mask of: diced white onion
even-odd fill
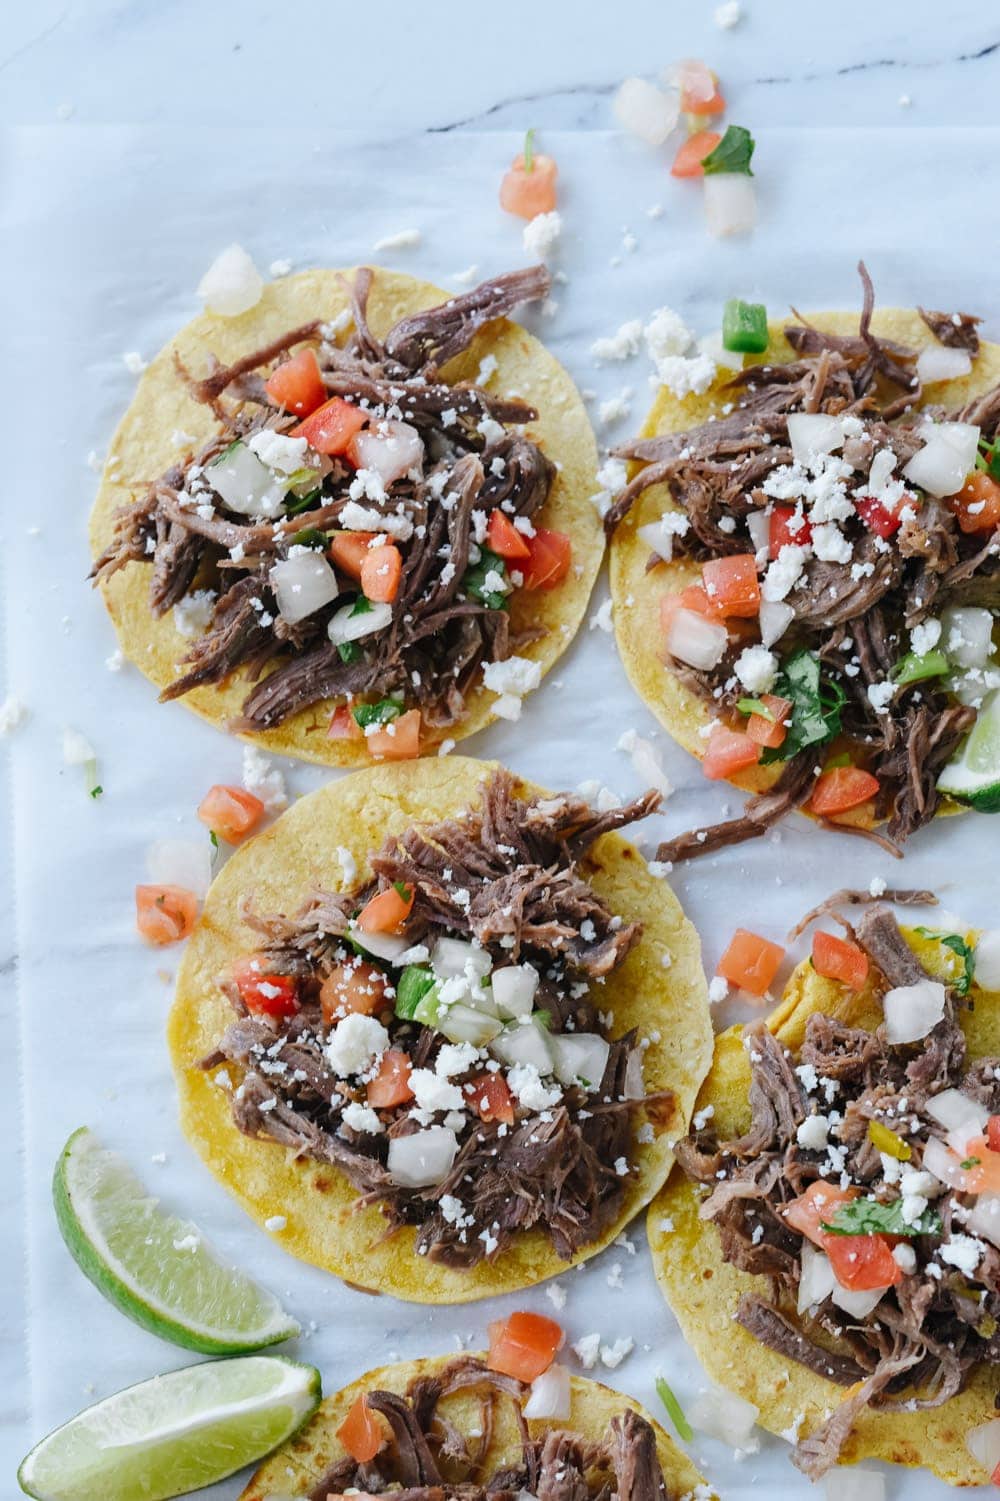
[[[843,423],[839,417],[820,413],[792,413],[786,418],[789,440],[795,461],[804,465],[817,456],[830,454],[844,443]]]
[[[526,1064],[534,1066],[542,1076],[552,1071],[552,1057],[548,1035],[533,1021],[503,1030],[490,1044],[490,1053],[509,1065]]]
[[[963,377],[969,374],[972,368],[971,354],[965,349],[948,347],[939,345],[932,345],[921,350],[916,363],[916,372],[922,384],[929,384]]]
[[[699,1393],[688,1408],[688,1416],[693,1427],[727,1444],[732,1448],[746,1452],[755,1452],[759,1445],[759,1440],[753,1430],[760,1413],[757,1407],[736,1394],[720,1387],[714,1386],[707,1391]]]
[[[770,550],[770,514],[768,510],[758,508],[750,511],[746,517],[747,528],[756,554],[762,554],[768,557]]]
[[[402,421],[383,421],[375,428],[362,431],[354,436],[354,451],[359,467],[377,473],[384,487],[388,487],[422,462],[424,445],[417,429]]]
[[[1000,991],[1000,929],[984,930],[980,935],[975,947],[975,976],[977,984],[986,990]]]
[[[569,1086],[578,1080],[587,1088],[595,1091],[599,1086],[606,1067],[610,1050],[609,1044],[599,1034],[583,1033],[552,1033],[549,1040],[555,1074],[562,1085]]]
[[[633,732],[629,732],[628,747],[633,766],[640,780],[644,785],[660,792],[664,798],[670,796],[673,790],[673,786],[665,772],[657,749],[651,741]]]
[[[831,1296],[834,1304],[853,1318],[864,1319],[874,1310],[884,1295],[886,1288],[852,1291],[843,1287],[835,1281]]]
[[[396,1184],[402,1187],[418,1188],[437,1184],[445,1178],[451,1167],[457,1154],[458,1144],[455,1133],[445,1126],[433,1126],[404,1136],[392,1137],[389,1142],[387,1164],[389,1175]]]
[[[953,1144],[956,1150],[961,1150],[970,1137],[984,1134],[990,1112],[982,1105],[957,1089],[950,1088],[940,1092],[929,1099],[924,1107],[927,1114],[955,1138]]]
[[[383,933],[369,933],[356,926],[351,929],[351,939],[371,955],[391,963],[397,962],[410,945],[410,940],[401,934]]]
[[[753,179],[743,173],[714,173],[703,178],[707,227],[713,236],[724,237],[748,232],[754,228],[757,220],[757,210]]]
[[[679,117],[679,97],[675,92],[665,93],[643,78],[629,77],[620,85],[613,102],[614,115],[621,127],[653,147],[663,143],[675,127]]]
[[[323,554],[316,549],[307,549],[277,563],[270,570],[269,581],[274,592],[280,614],[287,622],[294,624],[322,608],[337,597],[339,588],[335,574]]]
[[[528,1419],[547,1419],[565,1421],[569,1419],[571,1408],[571,1392],[570,1373],[567,1367],[558,1364],[554,1364],[531,1383],[530,1393],[523,1409],[524,1416]]]
[[[699,351],[707,356],[718,366],[731,371],[738,372],[744,368],[744,352],[726,349],[722,341],[721,331],[716,330],[699,338],[697,342]]]
[[[960,1166],[960,1158],[940,1138],[932,1137],[926,1142],[922,1162],[922,1168],[947,1186],[961,1190],[964,1183],[965,1173]]]
[[[943,1017],[946,1003],[946,988],[939,982],[927,979],[910,986],[893,987],[884,995],[883,1002],[886,1036],[890,1044],[910,1043],[923,1039]]]
[[[832,1265],[827,1255],[809,1242],[803,1241],[797,1308],[800,1315],[820,1304],[833,1293],[836,1282]]]
[[[178,839],[158,839],[149,848],[147,854],[147,868],[150,881],[159,885],[175,885],[191,891],[200,899],[206,895],[212,880],[212,849],[208,840]]]
[[[1000,1418],[996,1418],[970,1429],[966,1434],[966,1445],[970,1452],[991,1478],[1000,1460]]]
[[[238,316],[252,308],[260,301],[264,283],[249,254],[239,244],[232,244],[220,253],[201,279],[196,291],[209,311],[223,317]]]
[[[773,601],[762,598],[759,614],[759,621],[762,643],[765,647],[770,647],[782,637],[795,616],[794,608],[783,601]]]
[[[972,1235],[982,1237],[988,1240],[995,1246],[1000,1247],[1000,1196],[993,1194],[982,1194],[978,1198],[967,1222],[967,1230]]]
[[[671,615],[665,636],[666,650],[677,659],[700,670],[709,670],[715,667],[723,657],[728,643],[728,634],[725,627],[710,620],[700,613],[682,606],[677,608]]]
[[[538,971],[531,964],[507,965],[492,972],[491,985],[494,1004],[500,1016],[509,1019],[527,1019],[531,1014],[539,980]]]
[[[941,646],[950,661],[964,668],[983,667],[993,654],[993,632],[995,617],[987,608],[971,607],[949,607],[942,611],[941,618],[942,627]]]
[[[626,1066],[623,1092],[624,1098],[629,1100],[644,1099],[646,1092],[643,1071],[643,1051],[637,1047],[630,1050]]]
[[[949,496],[960,490],[975,461],[980,433],[978,427],[963,422],[926,423],[920,430],[926,441],[924,447],[917,452],[904,468],[903,473],[906,478],[935,497]]]
[[[825,1490],[825,1501],[886,1501],[885,1476],[881,1472],[858,1465],[851,1465],[836,1466],[826,1474],[824,1482]]]
[[[218,459],[207,465],[203,472],[205,478],[231,511],[259,518],[270,518],[280,514],[288,480],[278,478],[244,443],[238,442],[225,451]]]
[[[488,950],[465,941],[447,937],[438,937],[431,952],[430,962],[436,976],[443,979],[473,975],[480,981],[490,973],[492,961]]]
[[[450,1041],[456,1043],[466,1042],[476,1047],[484,1047],[500,1033],[502,1024],[498,1019],[476,1006],[458,1002],[439,1010],[435,1028]]]
[[[329,623],[327,633],[331,642],[336,645],[358,640],[386,628],[392,621],[392,609],[389,603],[373,603],[368,611],[354,614],[355,607],[353,603],[344,606],[333,614]]]
[[[669,528],[664,518],[657,521],[645,524],[637,528],[637,535],[664,561],[670,561],[673,553],[673,542],[675,534],[673,530]]]

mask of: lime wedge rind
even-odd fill
[[[1000,690],[994,690],[985,700],[978,713],[976,723],[957,753],[941,773],[938,780],[938,790],[981,812],[991,813],[1000,812]]]
[[[21,1464],[17,1477],[22,1490],[37,1501],[80,1501],[83,1497],[100,1496],[102,1501],[162,1501],[214,1483],[259,1460],[284,1443],[315,1411],[322,1397],[318,1370],[280,1356],[250,1356],[184,1368],[122,1390],[85,1410],[40,1441]]]
[[[86,1127],[69,1138],[57,1164],[53,1180],[53,1197],[57,1220],[68,1249],[86,1276],[125,1315],[155,1335],[187,1349],[210,1355],[241,1354],[272,1345],[299,1334],[299,1325],[285,1313],[275,1297],[243,1273],[225,1266],[202,1238],[196,1226],[160,1210],[121,1157],[103,1148]]]

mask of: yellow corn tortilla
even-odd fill
[[[678,593],[701,578],[700,563],[681,557],[645,572],[651,549],[638,535],[638,527],[659,519],[665,510],[681,510],[663,483],[643,492],[616,531],[610,548],[610,579],[617,646],[631,684],[674,739],[699,760],[705,755],[706,739],[700,731],[715,718],[704,700],[681,682],[665,661],[658,605],[666,593]],[[678,398],[662,386],[640,434],[643,438],[685,430],[722,414],[724,406],[739,399],[739,390],[725,389],[734,373],[721,369],[714,384],[703,394]],[[925,386],[923,402],[956,408],[1000,382],[1000,345],[984,342],[967,378]],[[915,310],[892,308],[875,312],[873,326],[875,334],[918,350],[937,343]],[[769,322],[770,344],[765,354],[746,358],[745,364],[785,364],[798,357],[783,334],[788,319]],[[782,773],[783,762],[749,768],[730,779],[733,785],[752,793],[768,789]],[[839,334],[857,334],[858,313],[841,311],[809,314],[809,322],[823,330]],[[844,823],[872,822],[865,811],[837,819]]]
[[[325,1399],[309,1423],[261,1466],[241,1494],[240,1501],[274,1501],[304,1497],[346,1453],[335,1433],[358,1397],[378,1389],[404,1395],[415,1379],[435,1376],[457,1358],[453,1354],[386,1366],[371,1371],[339,1392]],[[639,1402],[593,1380],[571,1375],[571,1412],[567,1421],[529,1420],[531,1435],[538,1436],[555,1427],[578,1433],[593,1442],[603,1437],[612,1418],[630,1408],[651,1423],[656,1435],[658,1455],[670,1499],[691,1496],[704,1479],[685,1455]],[[522,1450],[511,1399],[501,1395],[496,1403],[493,1432],[483,1465],[483,1475],[520,1463]],[[480,1399],[475,1387],[454,1392],[441,1400],[437,1410],[466,1435],[481,1423]],[[700,1493],[706,1499],[716,1493],[707,1489]]]
[[[702,1195],[678,1167],[650,1207],[647,1228],[657,1279],[689,1342],[712,1380],[736,1392],[759,1408],[761,1426],[778,1435],[793,1429],[802,1438],[818,1427],[849,1391],[770,1350],[734,1321],[740,1296],[753,1291],[769,1296],[769,1280],[744,1273],[722,1259],[718,1228],[697,1216]],[[937,1409],[898,1413],[871,1406],[863,1411],[841,1454],[842,1464],[877,1458],[909,1467],[926,1467],[952,1485],[979,1485],[987,1479],[966,1448],[965,1435],[971,1427],[995,1417],[996,1372],[983,1364],[965,1390]],[[806,960],[793,973],[779,1004],[766,1023],[788,1050],[800,1049],[809,1015],[820,1011],[854,1027],[874,1029],[883,1018],[870,981],[860,994],[820,976]],[[721,1140],[736,1138],[750,1126],[747,1092],[751,1073],[738,1025],[717,1037],[714,1062],[698,1097],[697,1110],[714,1107],[713,1123]],[[973,1009],[960,1013],[971,1059],[1000,1052],[1000,995],[971,986]],[[955,982],[957,957],[939,943],[904,928],[905,938],[927,970],[947,982]],[[975,932],[962,934],[973,945]]]
[[[376,1207],[356,1209],[357,1192],[335,1168],[295,1158],[279,1145],[248,1139],[231,1122],[229,1096],[197,1064],[215,1045],[233,1015],[214,980],[235,957],[256,947],[252,933],[238,917],[238,903],[250,893],[259,912],[294,911],[315,886],[341,890],[369,878],[368,854],[411,825],[457,815],[478,800],[480,786],[494,768],[491,763],[453,756],[363,770],[305,797],[231,859],[214,883],[184,957],[168,1031],[184,1132],[215,1175],[259,1224],[277,1214],[288,1220],[277,1240],[287,1251],[360,1287],[417,1302],[460,1303],[525,1287],[568,1270],[540,1228],[520,1235],[498,1258],[461,1272],[414,1253],[415,1230],[407,1226],[386,1240],[387,1222]],[[665,882],[654,877],[635,848],[617,835],[604,835],[582,868],[615,912],[644,923],[643,937],[600,990],[600,1009],[613,1012],[616,1037],[634,1026],[651,1039],[644,1061],[646,1088],[672,1090],[674,1101],[655,1113],[654,1140],[634,1147],[639,1172],[629,1177],[622,1217],[576,1260],[586,1260],[616,1237],[664,1182],[673,1159],[670,1144],[684,1130],[711,1057],[712,1039],[698,935]],[[348,849],[358,872],[346,883],[337,850]]]
[[[514,591],[510,611],[512,632],[540,626],[547,634],[517,651],[549,670],[571,641],[583,617],[603,554],[602,526],[590,498],[598,489],[596,444],[581,397],[568,373],[538,340],[513,321],[503,319],[482,328],[466,352],[443,368],[447,381],[474,380],[483,357],[492,353],[498,364],[488,386],[492,392],[519,396],[537,408],[540,416],[524,430],[559,467],[539,521],[546,527],[567,532],[572,539],[573,564],[565,580],[553,590]],[[310,319],[332,320],[351,306],[346,284],[355,273],[316,269],[268,284],[257,307],[229,320],[205,312],[186,325],[150,363],[113,438],[90,524],[91,552],[96,559],[112,540],[114,512],[142,495],[144,486],[178,461],[185,451],[170,440],[175,431],[190,435],[194,451],[217,430],[210,408],[195,401],[173,363],[177,354],[195,377],[205,373],[210,354],[227,364]],[[148,604],[150,566],[132,562],[100,586],[124,653],[161,690],[179,676],[178,664],[193,643],[175,629],[171,611],[157,621]],[[268,750],[327,765],[352,766],[371,764],[364,741],[327,739],[332,701],[307,708],[270,730],[243,736]],[[445,301],[450,294],[403,274],[378,270],[368,305],[370,326],[380,336],[401,318]],[[238,713],[253,683],[242,669],[225,684],[199,686],[179,701],[223,729]],[[422,731],[422,751],[431,755],[444,738],[461,739],[491,723],[495,696],[480,684],[468,695],[466,716],[454,726]]]

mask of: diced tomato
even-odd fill
[[[732,984],[752,995],[763,996],[773,981],[786,952],[781,946],[747,930],[737,929],[718,964],[717,973]]]
[[[507,1320],[497,1321],[489,1326],[490,1343],[487,1364],[489,1368],[525,1382],[531,1382],[549,1368],[564,1339],[564,1332],[559,1324],[544,1316],[529,1312],[514,1312]]]
[[[137,930],[146,941],[157,946],[167,945],[186,938],[192,931],[197,917],[198,899],[191,891],[175,885],[137,885],[135,889]]]
[[[992,532],[1000,525],[1000,484],[986,473],[975,470],[968,478],[960,491],[945,501],[956,517],[963,533]]]
[[[740,554],[708,560],[703,566],[702,573],[706,594],[716,613],[723,617],[755,618],[759,614],[761,597],[754,554]]]
[[[769,555],[772,560],[777,558],[782,547],[790,545],[808,546],[812,538],[812,527],[808,519],[797,513],[795,508],[788,506],[774,506],[769,519]]]
[[[673,615],[677,609],[686,608],[706,616],[714,621],[718,621],[718,616],[701,584],[688,586],[678,593],[665,594],[661,599],[659,610],[661,627],[665,635],[668,632]]]
[[[807,807],[817,816],[830,817],[857,807],[873,798],[879,791],[879,783],[873,775],[857,767],[846,766],[834,768],[822,774],[817,780]]]
[[[701,763],[704,776],[713,780],[723,780],[748,767],[757,764],[760,758],[762,746],[744,733],[735,732],[717,723],[708,740],[706,750]]]
[[[722,136],[712,131],[699,131],[686,138],[677,151],[671,169],[671,175],[681,179],[704,176],[702,164],[704,158],[710,154],[720,142]]]
[[[329,1026],[348,1014],[373,1015],[385,1009],[387,1003],[385,994],[387,982],[384,972],[366,961],[358,959],[335,967],[324,979],[320,988],[320,1002],[324,1020]]]
[[[966,1156],[961,1162],[971,1161],[971,1165],[963,1170],[965,1174],[963,1191],[974,1194],[987,1193],[992,1195],[1000,1194],[1000,1153],[994,1151],[989,1147],[988,1136],[970,1138],[966,1145]]]
[[[882,1234],[840,1235],[827,1233],[821,1243],[832,1265],[835,1277],[842,1287],[852,1291],[866,1291],[897,1285],[902,1279],[904,1273],[892,1255],[892,1239]]]
[[[769,710],[774,718],[769,720],[764,715],[753,713],[747,718],[746,733],[749,739],[764,747],[775,748],[781,745],[787,736],[787,721],[793,706],[790,700],[771,694],[764,694],[760,700]]]
[[[237,843],[257,826],[265,812],[264,804],[259,798],[239,787],[217,784],[210,788],[198,807],[197,816],[217,837],[231,844]]]
[[[685,113],[695,115],[722,114],[725,110],[725,101],[719,93],[717,75],[699,59],[688,59],[675,65],[671,72],[671,79],[681,91],[680,108]]]
[[[315,352],[311,349],[304,349],[277,367],[265,383],[267,393],[275,403],[298,416],[304,417],[314,412],[326,399],[326,393]]]
[[[853,1187],[844,1190],[836,1184],[817,1179],[799,1197],[789,1202],[781,1212],[789,1225],[816,1245],[825,1249],[827,1240],[834,1238],[820,1228],[822,1224],[831,1222],[839,1207],[857,1197],[860,1190]]]
[[[355,531],[339,531],[330,535],[327,550],[327,554],[336,567],[357,582],[361,582],[363,565],[376,535],[375,533]]]
[[[726,102],[716,85],[711,97],[705,99],[699,98],[695,95],[686,91],[682,91],[681,98],[681,108],[683,112],[696,118],[720,115],[726,111]]]
[[[497,1121],[511,1125],[515,1121],[513,1096],[501,1074],[485,1072],[464,1086],[464,1093],[478,1113],[481,1120],[485,1122]]]
[[[816,931],[813,936],[812,951],[812,962],[817,974],[839,981],[856,991],[863,989],[869,971],[869,961],[866,954],[856,945],[835,935],[822,931]]]
[[[409,1084],[412,1066],[408,1056],[402,1049],[389,1049],[382,1056],[377,1074],[367,1084],[367,1102],[376,1109],[390,1108],[406,1102],[414,1096]]]
[[[385,1442],[385,1435],[376,1413],[368,1408],[366,1396],[362,1394],[358,1396],[345,1418],[336,1431],[336,1436],[353,1459],[360,1464],[367,1464],[375,1458]]]
[[[523,153],[517,156],[502,180],[500,191],[500,203],[503,210],[528,220],[555,209],[557,201],[556,182],[558,171],[555,161],[550,156],[533,152],[530,170],[526,165]]]
[[[902,524],[898,514],[886,506],[875,497],[864,496],[855,500],[855,509],[868,528],[882,538],[887,539],[897,532]]]
[[[413,709],[367,736],[367,748],[372,757],[379,760],[402,760],[416,758],[420,753],[421,714],[419,709]]]
[[[332,714],[327,733],[327,737],[333,740],[345,739],[350,740],[359,740],[363,738],[363,732],[357,723],[347,704],[341,704]]]
[[[402,556],[398,547],[391,543],[368,549],[362,561],[361,570],[361,585],[364,596],[375,603],[390,603],[395,600],[399,587],[402,570]]]
[[[312,448],[320,453],[328,455],[345,455],[352,437],[369,421],[370,413],[338,397],[333,397],[320,406],[290,432],[291,437],[304,437]]]
[[[988,1121],[987,1126],[987,1142],[989,1150],[1000,1153],[1000,1116],[991,1116]]]
[[[294,1016],[299,1008],[297,982],[293,976],[271,973],[265,968],[266,958],[260,955],[250,955],[235,961],[230,970],[244,1004],[252,1014],[279,1019]]]
[[[531,558],[531,551],[527,537],[518,530],[508,516],[501,509],[497,508],[490,512],[486,537],[488,547],[499,556],[509,560],[525,560]]]
[[[404,886],[402,895],[395,885],[391,886],[370,899],[357,917],[356,924],[364,933],[398,933],[409,916],[415,899],[415,887]]]
[[[565,578],[571,564],[572,546],[570,536],[561,532],[538,527],[533,537],[527,539],[529,557],[521,569],[525,589],[552,589]]]

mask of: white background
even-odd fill
[[[524,126],[549,120],[575,129],[543,140],[560,162],[565,232],[558,314],[538,329],[583,385],[607,396],[632,385],[637,424],[648,395],[646,358],[597,371],[588,352],[593,339],[668,302],[700,331],[715,327],[727,295],[756,296],[778,309],[857,305],[856,258],[867,258],[880,301],[980,310],[1000,338],[1000,282],[994,250],[996,132],[942,129],[995,79],[985,22],[955,6],[934,40],[912,28],[904,41],[816,16],[812,36],[784,34],[792,9],[760,0],[741,31],[721,36],[698,6],[643,39],[637,27],[573,39],[521,6],[478,69],[431,81],[389,26],[375,72],[336,68],[319,110],[307,24],[292,39],[273,13],[251,6],[204,16],[192,6],[72,6],[43,40],[46,6],[16,17],[0,58],[0,117],[34,122],[1,138],[0,225],[5,433],[4,602],[7,685],[32,711],[5,753],[13,846],[0,871],[12,894],[1,954],[7,1058],[0,1121],[9,1144],[0,1237],[4,1271],[0,1401],[6,1475],[31,1441],[94,1398],[189,1359],[126,1322],[81,1278],[58,1238],[47,1192],[52,1165],[67,1134],[84,1120],[120,1149],[171,1207],[196,1219],[219,1248],[277,1290],[311,1333],[296,1352],[321,1367],[329,1391],[375,1362],[478,1342],[495,1305],[437,1312],[353,1293],[282,1254],[279,1241],[250,1226],[181,1140],[162,1033],[176,953],[146,951],[133,935],[132,893],[152,838],[200,832],[193,809],[210,782],[238,780],[241,749],[176,705],[162,706],[137,670],[105,671],[114,633],[86,583],[85,519],[97,483],[86,454],[103,451],[133,386],[121,353],[151,354],[196,308],[195,283],[220,246],[239,238],[263,267],[280,255],[300,266],[361,261],[379,236],[413,225],[424,243],[388,261],[449,286],[451,275],[476,262],[484,275],[524,262],[518,226],[496,209],[496,184]],[[779,938],[802,910],[837,886],[886,879],[932,886],[969,921],[996,922],[996,825],[973,816],[924,832],[900,867],[874,848],[790,821],[779,835],[679,870],[674,887],[703,934],[709,969],[737,922]],[[720,67],[739,120],[757,128],[761,226],[750,241],[718,245],[704,236],[696,187],[671,183],[662,157],[594,127],[608,124],[605,90],[625,71],[696,49]],[[640,789],[629,759],[613,748],[623,728],[654,735],[655,724],[626,683],[609,636],[587,627],[515,726],[496,726],[465,747],[556,787],[595,777],[625,796]],[[618,1247],[566,1279],[568,1332],[634,1336],[638,1348],[610,1379],[651,1402],[654,1371],[663,1369],[684,1401],[700,1378],[654,1285],[639,1226],[634,1256]],[[781,1442],[765,1438],[761,1458],[734,1467],[720,1444],[696,1439],[691,1452],[727,1497],[779,1484],[787,1495],[807,1493]],[[675,793],[649,841],[735,807],[738,795],[705,783],[693,763],[658,734]],[[61,765],[61,729],[77,727],[97,746],[105,797],[91,803],[79,769]],[[301,130],[285,132],[253,88],[280,57],[283,100],[306,98]],[[432,7],[421,40],[428,60],[435,34],[457,57],[452,6]],[[497,117],[505,132],[424,130],[472,114],[476,128]],[[295,766],[288,779],[295,793],[320,785],[325,773]],[[906,1496],[944,1494],[930,1481],[906,1478]],[[552,1309],[540,1288],[505,1305]],[[347,133],[349,121],[397,139],[380,143]],[[609,1291],[607,1273],[620,1260],[625,1287]],[[620,249],[625,225],[640,241],[631,256]],[[54,119],[59,103],[77,105],[69,122]],[[88,122],[141,119],[141,129]]]

